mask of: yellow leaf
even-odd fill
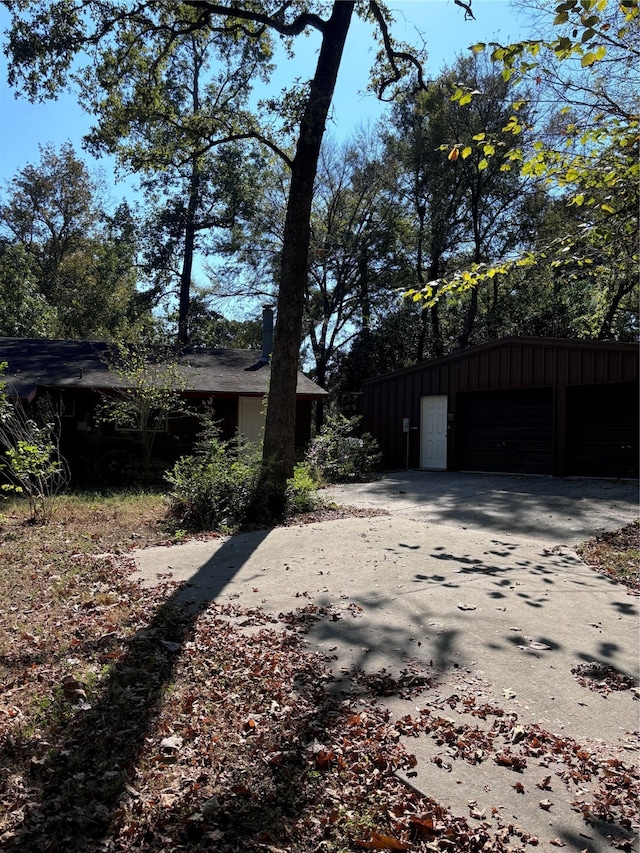
[[[467,146],[462,149],[461,155],[464,160],[472,154],[472,148],[469,146]]]
[[[459,151],[457,147],[454,147],[450,152],[447,159],[453,162],[457,161],[459,155]]]
[[[475,141],[483,141],[485,138],[486,134],[483,132],[473,136],[472,139]]]
[[[478,171],[482,171],[488,168],[489,164],[487,159],[483,158],[478,164]]]
[[[581,67],[589,67],[595,63],[598,58],[595,53],[589,52],[582,57],[581,62]]]
[[[601,205],[601,209],[607,213],[613,214],[615,212],[613,207],[606,203],[605,203]]]
[[[492,144],[487,144],[483,146],[483,151],[486,157],[488,157],[494,154],[495,154],[495,148]]]

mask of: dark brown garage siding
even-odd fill
[[[552,398],[551,473],[558,475],[577,473],[595,476],[626,476],[621,470],[630,470],[630,464],[613,451],[613,444],[629,444],[630,420],[628,396],[624,416],[602,396],[602,404],[587,406],[594,394],[581,396],[571,388],[629,384],[637,399],[638,375],[638,349],[636,345],[537,338],[505,338],[367,381],[363,384],[364,427],[379,440],[385,466],[391,469],[405,467],[407,444],[409,448],[409,467],[419,467],[420,397],[432,395],[447,395],[450,420],[448,440],[448,469],[490,470],[490,465],[500,466],[492,470],[523,470],[549,472],[548,434],[526,438],[523,423],[528,417],[524,400],[529,397],[531,406],[540,405],[539,390],[544,389]],[[511,398],[515,419],[508,436],[502,439],[508,446],[519,440],[522,457],[491,450],[489,436],[473,438],[464,418],[474,418],[478,406],[491,402],[486,393],[522,391],[522,397],[494,397],[492,403],[498,410],[495,415],[486,413],[497,430],[500,420],[507,431],[505,410]],[[403,418],[410,418],[411,430],[407,437],[402,431]],[[473,403],[470,394],[481,394]],[[549,401],[547,397],[544,405],[548,416]],[[592,420],[592,427],[578,426]],[[513,431],[519,431],[521,438],[517,440]],[[616,437],[605,441],[606,434]]]

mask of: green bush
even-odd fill
[[[328,417],[317,437],[312,441],[305,459],[317,477],[326,482],[335,483],[355,481],[370,478],[381,462],[376,440],[368,433],[357,435],[360,418],[348,419],[340,415]]]
[[[287,514],[291,515],[313,511],[318,508],[320,501],[317,491],[319,485],[312,468],[308,463],[300,463],[295,466],[293,478],[288,481],[286,498],[287,502]]]
[[[206,419],[193,456],[182,457],[166,476],[170,489],[170,516],[178,527],[193,530],[215,530],[230,532],[252,522],[252,510],[258,503],[262,463],[260,447],[239,436],[230,441],[223,441],[216,426]],[[318,485],[308,465],[298,465],[287,487],[287,515],[309,511],[317,507],[318,500],[316,494]]]
[[[257,448],[239,436],[231,441],[225,441],[221,439],[219,430],[209,417],[203,415],[203,426],[194,455],[182,457],[165,476],[170,486],[170,515],[181,526],[194,530],[231,530],[243,522],[253,495],[259,472],[259,457]]]

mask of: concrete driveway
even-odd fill
[[[536,726],[611,756],[636,757],[639,701],[634,691],[595,692],[572,671],[579,667],[610,667],[638,681],[639,600],[624,588],[583,565],[572,547],[596,533],[624,525],[638,516],[638,485],[626,482],[440,473],[406,472],[371,482],[327,489],[326,497],[339,503],[386,510],[388,515],[352,518],[243,534],[228,539],[148,549],[136,553],[141,582],[152,585],[168,575],[188,584],[179,596],[196,604],[215,599],[262,608],[276,617],[306,607],[320,608],[324,616],[311,625],[306,636],[311,647],[328,656],[340,687],[348,689],[352,668],[401,674],[421,672],[433,678],[435,686],[416,701],[389,700],[390,713],[398,718],[438,708],[457,725],[490,725],[468,715],[470,704],[500,708],[512,725]],[[526,795],[515,788],[513,769],[487,761],[473,766],[451,757],[433,735],[406,741],[419,762],[408,783],[468,818],[471,801],[477,814],[509,814],[539,839],[538,850],[553,850],[559,838],[567,849],[593,853],[610,849],[608,835],[629,835],[629,828],[585,823],[572,806],[574,792],[554,783],[549,810],[539,805],[545,794],[522,775]]]
[[[536,539],[551,544],[575,544],[600,532],[618,528],[638,516],[638,483],[629,481],[585,479],[563,479],[518,475],[497,475],[407,471],[389,475],[375,482],[332,487],[326,490],[327,496],[339,503],[350,503],[358,506],[383,508],[394,514],[429,524],[443,524]]]

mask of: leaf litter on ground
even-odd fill
[[[598,818],[632,828],[638,821],[638,779],[623,757],[602,745],[600,752],[534,726],[519,726],[515,714],[462,692],[442,699],[432,695],[438,679],[415,665],[402,674],[351,672],[348,690],[331,670],[330,661],[306,647],[303,634],[317,619],[358,618],[358,608],[308,607],[275,618],[258,609],[212,603],[197,616],[171,603],[178,587],[168,581],[150,592],[131,582],[131,545],[166,541],[156,509],[74,508],[74,521],[36,531],[6,517],[1,523],[3,584],[0,602],[1,685],[0,848],[18,851],[186,851],[326,853],[372,849],[513,853],[538,840],[493,810],[490,818],[474,806],[468,820],[401,783],[396,772],[410,773],[417,761],[402,740],[426,735],[447,746],[449,761],[494,762],[517,774],[530,760],[552,767],[586,821]],[[394,721],[381,699],[392,696],[420,698],[421,712]],[[489,725],[455,724],[443,714],[446,705]],[[616,838],[619,849],[632,849],[627,838]]]

